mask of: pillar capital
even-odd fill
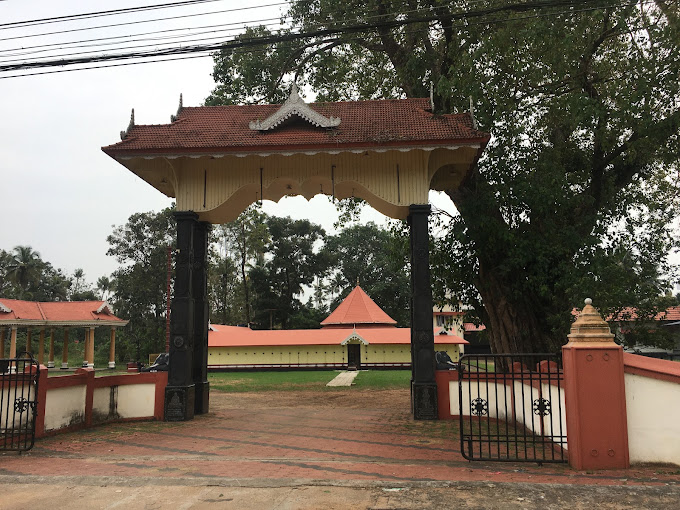
[[[409,205],[409,215],[422,214],[429,215],[431,211],[431,207],[430,204],[413,204]]]
[[[191,220],[196,221],[198,220],[198,214],[193,211],[177,211],[173,212],[173,214],[174,218],[178,221],[188,221],[186,220],[193,221]]]
[[[568,336],[569,344],[576,343],[614,343],[614,337],[607,322],[603,320],[599,313],[592,305],[592,300],[588,297],[585,301],[585,306],[579,315],[577,319],[572,325],[571,332]]]

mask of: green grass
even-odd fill
[[[360,371],[354,382],[357,388],[387,389],[409,388],[411,376],[411,370],[378,370],[376,371]]]
[[[292,371],[290,372],[213,372],[208,375],[211,390],[234,392],[268,391],[327,390],[325,385],[337,375],[337,371]]]
[[[328,388],[325,384],[337,376],[338,371],[287,371],[285,372],[210,372],[208,378],[211,390],[231,392],[286,391],[302,391],[306,390],[317,391],[330,391],[347,390],[351,388],[343,387]],[[365,388],[380,389],[409,388],[411,372],[407,370],[398,371],[360,371],[355,381],[355,387],[365,389]]]

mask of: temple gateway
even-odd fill
[[[177,247],[175,283],[171,314],[170,368],[165,404],[167,421],[191,420],[195,414],[209,411],[209,387],[207,379],[208,336],[207,263],[207,243],[210,224],[232,221],[251,203],[265,199],[277,201],[284,196],[326,194],[334,198],[359,197],[387,216],[409,220],[411,243],[411,330],[412,408],[415,419],[437,419],[437,407],[427,220],[429,214],[428,191],[456,189],[473,169],[491,135],[479,130],[471,113],[436,115],[429,99],[376,100],[305,104],[294,85],[284,105],[236,105],[213,107],[183,107],[181,96],[178,111],[166,125],[136,125],[133,111],[128,128],[121,133],[121,142],[102,148],[104,152],[164,194],[176,199]]]

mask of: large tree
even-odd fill
[[[298,323],[294,318],[299,315],[301,324],[310,324],[309,316],[316,316],[305,309],[300,300],[305,289],[312,285],[316,277],[324,277],[328,269],[328,261],[326,256],[320,252],[320,244],[325,236],[325,232],[321,227],[306,220],[293,220],[289,217],[270,217],[265,221],[270,235],[266,248],[267,255],[259,258],[258,262],[250,272],[250,277],[255,295],[254,302],[254,320],[259,328],[267,328],[275,322],[285,329],[297,327]]]
[[[10,252],[0,249],[0,296],[7,298],[41,301],[49,301],[66,300],[72,283],[70,278],[60,269],[55,269],[50,262],[42,260],[40,254],[29,246],[17,246]]]
[[[346,227],[337,234],[327,238],[324,250],[328,255],[335,269],[331,279],[332,285],[340,291],[331,304],[332,310],[345,298],[358,282],[371,298],[402,327],[408,327],[410,320],[409,305],[410,288],[408,266],[408,245],[407,240],[391,231],[379,227],[372,222],[365,225],[356,224]]]
[[[118,353],[119,359],[128,360],[136,359],[138,348],[143,355],[165,351],[166,302],[167,294],[167,256],[168,246],[175,246],[176,232],[176,223],[173,216],[173,208],[168,208],[159,212],[137,213],[131,215],[125,225],[114,227],[113,231],[107,238],[109,245],[107,254],[115,257],[120,267],[113,272],[110,284],[113,288],[113,305],[117,315],[130,321],[128,326],[121,330]]]
[[[233,257],[232,263],[237,265],[239,274],[242,300],[242,315],[238,321],[247,324],[251,323],[251,314],[252,304],[250,286],[247,275],[248,271],[253,265],[258,256],[262,255],[269,240],[269,232],[266,225],[266,216],[257,205],[251,205],[233,221],[225,224],[219,225],[215,230],[217,241],[220,246],[222,274],[226,275],[230,263],[226,258]],[[226,279],[223,285],[228,286],[230,282]]]
[[[675,276],[666,254],[679,243],[671,228],[677,214],[677,156],[680,151],[680,8],[676,2],[567,1],[511,2],[498,0],[442,3],[430,0],[370,0],[366,2],[329,0],[296,0],[289,6],[290,27],[272,35],[263,27],[243,37],[281,36],[281,44],[225,50],[216,55],[214,77],[221,82],[206,102],[210,104],[277,101],[293,78],[315,90],[318,100],[405,97],[426,97],[433,83],[435,110],[441,113],[469,110],[471,100],[478,125],[494,134],[483,158],[458,189],[447,190],[458,213],[442,219],[439,246],[434,249],[433,264],[438,299],[461,298],[487,326],[495,352],[554,350],[564,340],[572,310],[587,295],[608,311],[627,306],[655,308],[659,294],[671,285]],[[294,34],[313,32],[307,39]]]

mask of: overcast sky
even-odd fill
[[[90,283],[117,268],[116,260],[106,255],[108,245],[105,239],[115,225],[122,225],[134,212],[157,211],[171,204],[171,200],[135,176],[101,151],[101,147],[120,141],[119,132],[127,127],[132,107],[138,124],[168,123],[178,107],[179,94],[183,92],[184,106],[199,106],[214,87],[211,57],[50,74],[37,76],[0,79],[0,248],[9,250],[18,245],[30,245],[47,261],[71,274],[77,268],[83,268]],[[282,6],[214,14],[164,22],[146,23],[116,29],[60,34],[38,38],[7,39],[18,36],[173,15],[207,12],[273,3],[262,0],[247,0],[243,2],[218,1],[193,7],[59,24],[50,24],[18,29],[0,29],[0,60],[5,60],[20,47],[163,29],[262,19],[280,16]],[[162,3],[169,0],[103,1],[98,2],[17,0],[0,2],[0,23]],[[309,204],[301,197],[283,199],[279,204],[264,202],[267,213],[310,219],[331,230],[337,215],[326,197],[317,196]],[[367,211],[362,220],[380,222],[385,217],[374,211]],[[447,198],[433,198],[439,207],[454,208]]]

